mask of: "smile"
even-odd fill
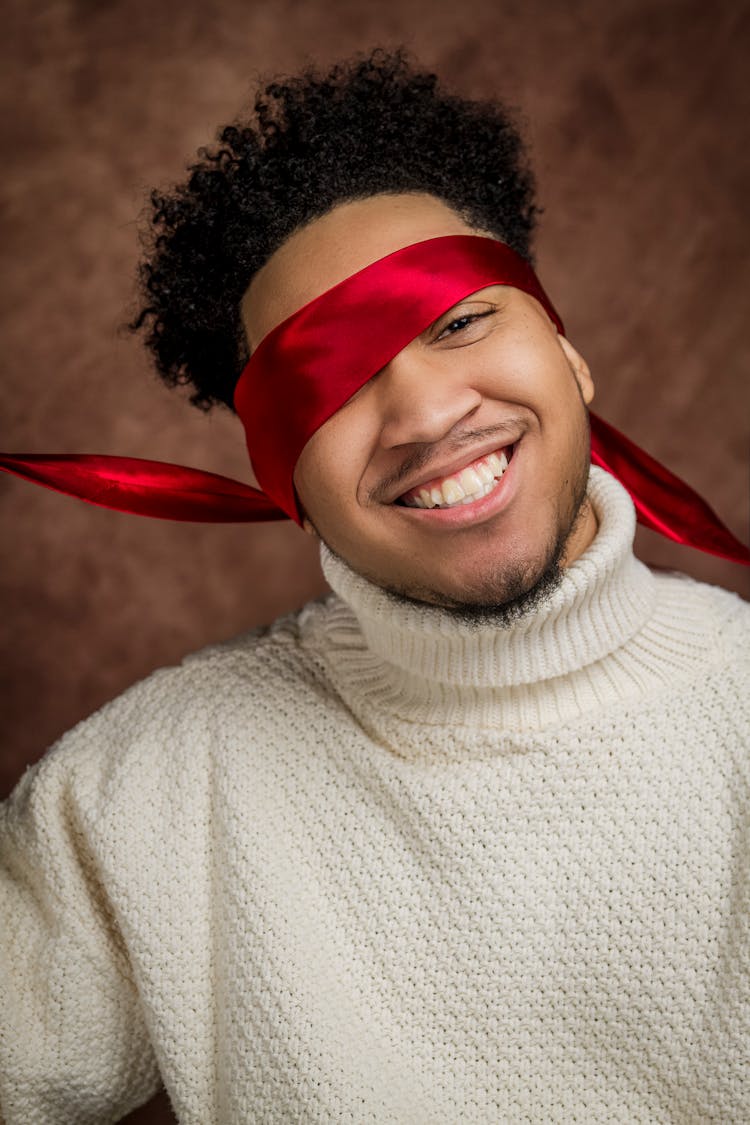
[[[496,489],[506,470],[513,453],[513,446],[509,446],[479,458],[455,473],[424,482],[400,496],[395,503],[412,508],[432,509],[436,508],[445,509],[469,505],[483,499]]]

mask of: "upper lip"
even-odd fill
[[[412,478],[406,478],[406,483],[400,482],[386,502],[392,503],[408,492],[423,485],[436,478],[446,477],[458,472],[474,462],[492,453],[517,443],[521,436],[509,437],[505,435],[497,434],[472,449],[460,451],[451,459],[425,467],[420,468],[419,473]]]

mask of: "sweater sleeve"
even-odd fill
[[[7,1125],[58,1125],[116,1122],[159,1089],[159,1075],[125,949],[79,814],[81,789],[91,784],[90,740],[79,734],[84,722],[24,775],[9,799],[0,806],[0,1120]]]

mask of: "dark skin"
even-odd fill
[[[416,600],[452,608],[502,606],[532,593],[558,565],[567,567],[585,551],[597,532],[596,518],[584,494],[589,465],[587,409],[595,391],[588,366],[534,298],[509,286],[493,286],[471,295],[418,336],[311,437],[298,460],[293,480],[307,516],[305,529],[320,536],[351,567],[380,586]],[[378,258],[421,239],[453,234],[481,234],[442,201],[424,193],[378,195],[342,204],[293,233],[256,274],[242,302],[243,321],[251,346],[305,303]],[[464,470],[504,451],[510,458],[508,469],[488,495],[471,502],[428,508],[404,505],[426,485],[450,489]]]

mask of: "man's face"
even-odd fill
[[[594,514],[584,496],[589,464],[587,404],[593,399],[593,385],[585,362],[556,329],[536,299],[509,286],[491,286],[467,297],[423,331],[309,439],[298,461],[293,480],[307,517],[306,528],[316,533],[356,571],[382,587],[412,599],[450,607],[496,607],[519,602],[547,583],[559,564],[568,565],[589,545],[597,529]],[[443,202],[425,194],[378,195],[340,206],[293,234],[255,277],[243,302],[244,323],[253,349],[268,331],[316,296],[381,257],[412,243],[441,235],[478,234]]]

